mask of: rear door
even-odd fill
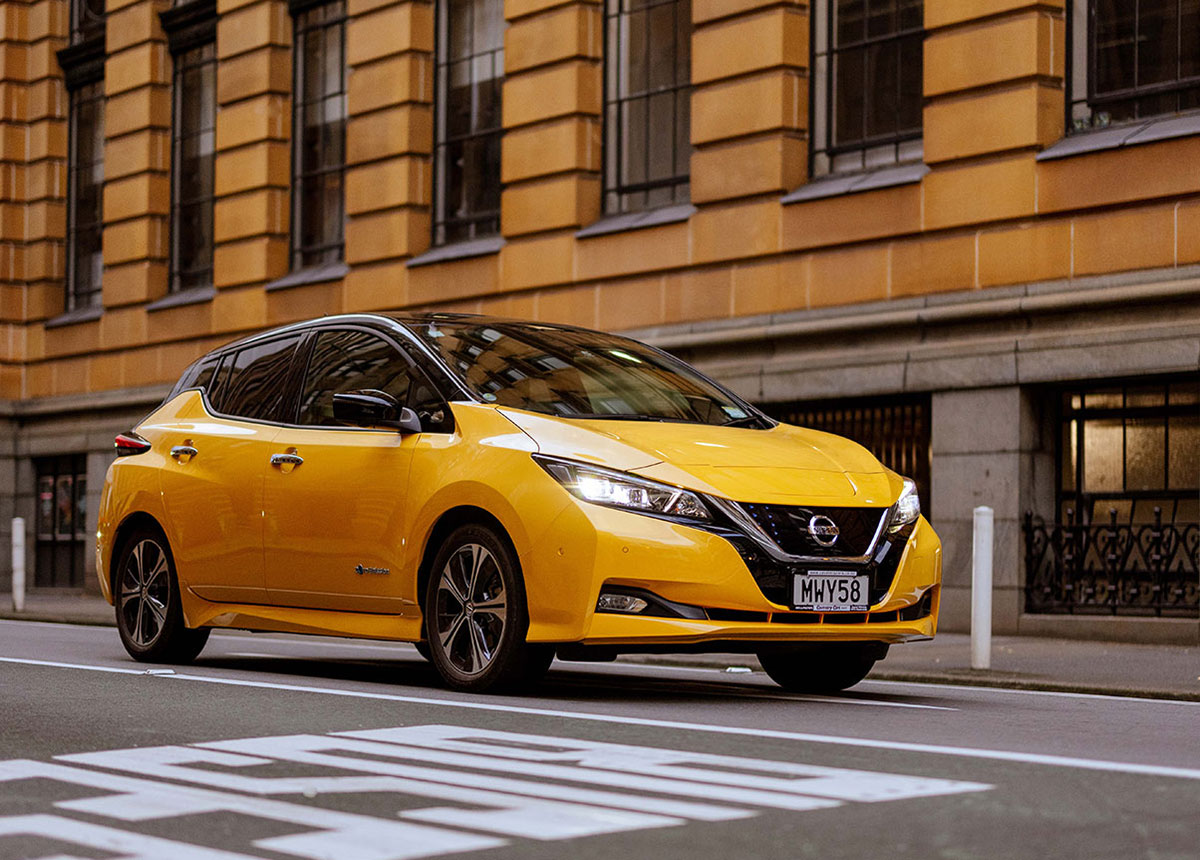
[[[270,599],[275,605],[403,615],[411,605],[412,586],[399,581],[405,542],[406,491],[411,460],[419,434],[403,435],[396,430],[355,428],[342,425],[333,418],[333,394],[368,389],[384,391],[406,406],[413,392],[414,368],[402,352],[374,331],[347,327],[319,331],[312,336],[311,353],[299,392],[294,425],[284,427],[271,445],[277,464],[269,468],[265,481],[265,527],[266,581]]]
[[[162,476],[164,502],[172,532],[172,549],[180,577],[187,586],[204,599],[222,602],[266,603],[263,561],[263,483],[279,428],[278,418],[300,334],[254,343],[224,357],[205,393],[186,417],[165,430],[173,455]]]

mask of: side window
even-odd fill
[[[338,393],[369,389],[384,391],[394,397],[402,407],[407,404],[411,379],[410,363],[400,352],[381,338],[366,332],[345,330],[319,332],[314,344],[301,395],[297,422],[302,425],[344,426],[333,417],[333,396]]]
[[[295,347],[299,341],[298,335],[244,348],[224,363],[217,408],[224,413],[252,419],[269,420],[273,418],[283,393],[287,374]]]
[[[206,388],[210,383],[219,362],[219,356],[208,356],[197,361],[185,370],[167,398],[168,401],[183,391],[194,388]]]

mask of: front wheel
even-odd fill
[[[139,528],[124,543],[118,561],[117,573],[114,582],[114,603],[118,632],[125,649],[136,661],[156,663],[187,663],[196,658],[206,643],[210,632],[208,628],[188,629],[185,624],[178,591],[178,580],[168,543],[161,533],[153,529]]]
[[[464,525],[453,532],[443,543],[435,559],[426,594],[426,622],[430,659],[447,685],[453,689],[480,692],[517,687],[536,680],[547,670],[553,657],[553,647],[528,643],[525,638],[529,623],[522,577],[515,554],[506,542],[490,528],[480,525]]]
[[[848,689],[863,680],[877,661],[886,656],[888,645],[881,643],[808,643],[791,647],[760,651],[757,656],[765,672],[780,686],[793,692],[832,693]]]

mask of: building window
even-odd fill
[[[830,0],[813,4],[812,27],[813,63],[811,176],[837,172],[857,171],[922,159],[923,48],[923,0]]]
[[[1200,4],[1192,0],[1075,0],[1071,20],[1071,126],[1073,130],[1105,127],[1112,124],[1200,108]]]
[[[875,397],[863,400],[812,401],[788,404],[763,404],[759,406],[768,414],[786,423],[832,433],[852,439],[867,448],[885,466],[902,475],[912,478],[917,485],[923,512],[929,514],[931,498],[931,431],[930,416],[931,400],[929,395],[903,395],[889,398]]]
[[[102,252],[104,161],[104,83],[102,79],[79,85],[70,91],[68,219],[67,242],[67,285],[66,310],[71,311],[101,304],[103,263]]]
[[[39,458],[34,461],[36,476],[36,510],[35,525],[36,555],[34,577],[34,587],[82,588],[84,573],[84,539],[88,531],[86,502],[87,484],[85,454],[77,454],[57,457]]]
[[[1118,523],[1153,523],[1156,507],[1163,522],[1200,522],[1200,383],[1193,381],[1168,381],[1151,384],[1120,385],[1070,390],[1062,395],[1059,510],[1062,522],[1107,523],[1114,515]]]
[[[291,245],[293,270],[337,262],[343,259],[345,210],[344,197],[346,91],[345,28],[345,0],[317,3],[293,4],[294,22],[293,176]]]
[[[71,40],[73,44],[104,36],[105,14],[105,0],[72,0],[70,7],[70,14]]]
[[[171,242],[171,288],[173,292],[212,284],[213,251],[214,144],[216,108],[216,79],[215,42],[210,42],[180,53],[175,57]]]
[[[437,5],[436,118],[434,244],[441,244],[497,234],[500,229],[500,159],[502,130],[501,93],[504,76],[503,38],[505,25],[503,0],[445,0]]]
[[[604,208],[608,214],[619,214],[689,201],[690,131],[691,0],[605,0],[605,25]]]

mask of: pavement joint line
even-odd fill
[[[1200,781],[1200,769],[1089,759],[1043,754],[825,735],[746,727],[713,725],[621,715],[598,714],[490,703],[400,695],[179,673],[168,675],[149,675],[147,670],[7,657],[0,657],[0,662],[154,677],[169,680],[183,680],[253,688],[399,702],[429,706],[512,713],[612,724],[629,725],[792,741],[893,751],[902,751],[1127,774],[1164,777]]]

